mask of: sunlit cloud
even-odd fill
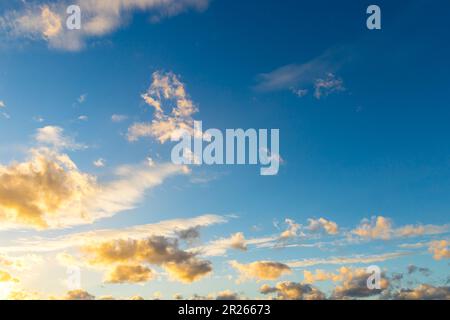
[[[41,128],[37,129],[37,132],[35,136],[35,140],[40,144],[52,147],[52,148],[66,150],[76,150],[86,148],[86,146],[82,144],[75,142],[74,138],[68,136],[64,134],[64,129],[60,127],[56,126],[48,126]]]
[[[449,232],[450,228],[449,225],[408,225],[396,228],[393,227],[393,223],[391,219],[382,216],[372,217],[372,220],[364,219],[358,227],[351,231],[351,233],[363,239],[377,239],[388,240],[394,238],[402,238],[429,235],[435,235]]]
[[[367,284],[368,279],[371,274],[365,269],[361,268],[357,269],[345,268],[341,268],[338,276],[343,278],[341,284],[337,285],[334,289],[331,295],[332,299],[362,298],[370,297],[381,294],[385,290],[389,288],[390,283],[386,276],[383,273],[380,278],[379,285],[380,288],[370,288]]]
[[[445,240],[440,240],[442,241],[434,241],[430,243],[429,250],[433,255],[433,258],[437,260],[448,259],[450,259],[450,248],[449,250],[450,245],[449,241]]]
[[[326,232],[327,234],[334,235],[338,233],[339,232],[339,228],[337,224],[335,222],[328,220],[324,218],[320,218],[318,219],[308,219],[309,223],[307,229],[313,232],[317,232],[322,230]]]
[[[240,280],[244,281],[248,279],[265,280],[275,280],[286,274],[290,274],[291,270],[289,266],[285,264],[277,262],[267,261],[257,261],[247,264],[242,264],[235,261],[229,261],[230,265],[239,272],[240,276]]]
[[[152,122],[135,123],[128,129],[128,140],[135,141],[142,137],[151,137],[162,143],[175,139],[180,138],[183,132],[193,133],[193,123],[194,121],[192,117],[198,110],[190,99],[187,93],[184,85],[174,73],[167,73],[155,72],[152,76],[152,83],[147,91],[142,97],[146,104],[154,109],[154,118]]]
[[[129,282],[133,281],[138,282],[151,279],[151,270],[142,264],[148,264],[160,266],[166,270],[172,278],[176,279],[183,282],[190,283],[204,277],[212,271],[212,267],[209,261],[198,259],[195,254],[180,249],[176,240],[158,236],[140,240],[125,240],[121,239],[84,246],[81,250],[87,256],[86,260],[89,265],[110,268],[116,264],[113,270],[108,273],[106,277],[108,282]]]
[[[358,263],[362,264],[366,264],[385,261],[387,260],[399,258],[411,255],[413,253],[407,252],[395,252],[391,253],[387,253],[376,255],[365,255],[342,257],[316,258],[285,262],[290,268],[300,268],[313,266],[318,265],[335,265],[354,264]]]
[[[6,166],[0,164],[0,220],[2,224],[1,229],[24,228],[44,229],[65,228],[71,226],[91,223],[99,219],[112,216],[116,213],[132,209],[141,201],[146,191],[163,183],[168,177],[190,173],[186,167],[169,164],[165,164],[150,166],[148,164],[128,165],[117,168],[111,181],[100,183],[96,177],[90,174],[82,172],[67,154],[61,153],[59,149],[74,148],[79,145],[63,135],[63,130],[58,127],[46,127],[37,130],[36,139],[38,143],[47,145],[51,148],[42,147],[29,150],[29,159],[20,163],[13,163]]]
[[[450,300],[450,286],[435,286],[427,284],[422,284],[413,289],[406,289],[404,288],[389,294],[385,297],[397,300]]]
[[[134,12],[148,12],[153,22],[157,22],[163,18],[177,15],[191,9],[199,11],[206,9],[208,5],[209,0],[169,0],[165,1],[151,0],[77,0],[73,2],[61,1],[57,3],[48,1],[39,4],[24,2],[20,9],[7,12],[0,18],[0,31],[12,39],[27,39],[33,41],[46,41],[49,47],[60,50],[77,51],[83,49],[89,39],[95,39],[112,33],[127,24]],[[78,5],[81,10],[82,23],[80,30],[69,30],[66,26],[67,15],[66,11],[69,5]]]
[[[309,284],[298,283],[294,282],[279,282],[273,287],[266,285],[261,286],[260,293],[267,295],[275,294],[275,299],[280,300],[323,300],[326,298],[325,294],[318,289],[319,288],[314,287]]]

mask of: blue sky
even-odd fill
[[[208,213],[228,221],[200,227],[200,238],[191,243],[179,242],[180,247],[188,253],[243,232],[245,250],[228,248],[218,256],[199,253],[197,257],[211,262],[212,271],[188,284],[167,278],[167,262],[150,268],[159,274],[150,281],[116,284],[104,283],[105,266],[91,266],[87,260],[82,266],[82,289],[97,297],[109,295],[120,298],[136,295],[151,298],[159,291],[168,299],[178,292],[187,298],[193,295],[217,295],[226,290],[247,297],[269,297],[258,290],[264,283],[274,287],[285,281],[305,286],[304,270],[335,272],[341,267],[351,267],[357,278],[359,268],[367,267],[363,257],[397,253],[395,258],[379,258],[375,263],[383,269],[391,285],[384,291],[398,298],[402,289],[419,290],[424,285],[448,292],[448,194],[450,190],[449,108],[448,86],[449,54],[447,15],[450,5],[445,1],[377,1],[382,13],[382,30],[367,30],[366,25],[368,1],[243,1],[238,4],[219,0],[180,1],[176,11],[169,0],[167,7],[154,6],[150,0],[145,8],[134,7],[131,1],[123,0],[119,18],[111,30],[92,35],[72,33],[78,41],[75,50],[63,25],[54,36],[43,36],[42,21],[44,7],[61,19],[65,1],[16,1],[0,5],[0,100],[4,105],[0,110],[0,194],[0,220],[5,225],[0,233],[5,259],[34,259],[35,271],[20,279],[21,270],[0,267],[17,280],[13,290],[61,297],[67,291],[63,283],[67,266],[54,258],[63,252],[82,260],[84,250],[73,246],[58,250],[18,250],[27,241],[39,239],[44,244],[50,240],[68,242],[67,237],[87,231],[113,230],[177,219],[191,219]],[[207,128],[275,128],[280,129],[280,155],[283,160],[277,176],[259,176],[259,166],[193,166],[189,172],[164,176],[161,182],[135,191],[140,195],[127,210],[115,210],[109,216],[63,228],[53,225],[42,229],[8,214],[10,189],[20,195],[22,191],[7,178],[13,175],[14,162],[25,164],[30,160],[30,149],[49,147],[56,155],[67,154],[77,167],[77,171],[94,177],[100,185],[118,179],[114,172],[122,165],[142,166],[150,156],[156,164],[155,174],[159,176],[161,166],[170,163],[171,142],[161,143],[153,137],[145,137],[134,142],[127,141],[127,133],[132,124],[152,121],[153,110],[140,96],[148,90],[155,72],[162,75],[173,75],[182,82],[189,98],[200,111],[193,116]],[[289,266],[291,273],[268,279],[248,275],[229,261],[245,266],[253,262],[270,261]],[[77,143],[78,147],[60,148],[48,141],[37,141],[36,134],[42,128],[61,128],[56,138]],[[338,289],[356,284],[349,281],[328,281],[311,284],[329,296],[337,297]],[[332,234],[322,227],[315,231],[308,219],[337,223],[339,231]],[[293,268],[294,261],[329,259],[325,264]],[[333,264],[328,261],[334,257],[360,257],[359,262]],[[425,276],[417,271],[407,274],[408,264],[431,269],[431,275]],[[290,227],[285,218],[299,224],[293,235],[284,239],[280,235]],[[91,8],[81,12],[90,18],[106,11]],[[45,270],[52,270],[63,280],[49,281]],[[405,274],[404,282],[396,284],[392,277],[393,272]],[[443,256],[437,259],[432,248],[439,242]],[[250,240],[269,238],[267,247],[256,244]],[[376,217],[385,217],[390,223],[377,225]],[[17,24],[24,16],[34,25]],[[104,158],[104,166],[96,167],[93,162]],[[43,200],[24,196],[22,202]],[[319,81],[329,86],[317,92]],[[121,121],[112,121],[112,115],[122,115]],[[376,293],[356,298],[377,298]],[[276,297],[287,297],[280,288]],[[48,219],[58,213],[44,212]],[[151,20],[156,15],[162,18],[157,22]],[[356,230],[376,231],[362,234]],[[405,233],[405,225],[414,230]],[[32,187],[33,179],[24,181]]]

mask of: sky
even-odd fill
[[[138,0],[90,1],[14,0],[0,3],[0,299],[428,299],[450,299],[449,249],[450,137],[449,60],[448,1],[303,1],[247,0],[237,3],[221,0]],[[204,129],[279,129],[279,152],[270,155],[281,163],[276,175],[262,176],[259,165],[180,165],[172,162],[173,136],[181,129],[192,129],[194,121],[201,121]],[[377,4],[381,11],[381,30],[369,30],[366,25],[368,5]],[[68,5],[81,7],[81,30],[69,30],[66,25]],[[380,289],[367,289],[368,265],[381,269]]]

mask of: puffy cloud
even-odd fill
[[[176,233],[179,239],[191,242],[199,238],[200,236],[200,234],[199,227],[191,227],[193,228],[189,228],[182,230],[177,231]]]
[[[154,120],[150,123],[135,123],[128,129],[128,140],[135,141],[142,137],[151,137],[157,139],[160,143],[164,143],[172,139],[180,138],[184,132],[194,134],[193,123],[194,121],[192,117],[198,110],[188,96],[184,85],[174,73],[168,73],[154,72],[152,78],[152,83],[148,90],[142,96],[146,104],[154,108]]]
[[[56,149],[64,149],[73,150],[82,149],[86,147],[81,144],[75,142],[73,138],[64,135],[64,129],[60,127],[56,126],[45,126],[47,127],[39,128],[37,131],[35,138],[38,143],[46,145]]]
[[[337,234],[339,231],[338,225],[334,222],[326,219],[324,218],[321,218],[317,219],[308,219],[309,223],[308,227],[306,228],[313,232],[317,232],[323,230],[327,233],[333,235]]]
[[[140,283],[149,281],[153,278],[153,274],[152,270],[145,266],[139,265],[120,264],[113,267],[106,275],[105,282],[110,283]]]
[[[132,263],[139,264],[146,263],[161,266],[168,272],[170,276],[183,282],[189,283],[195,281],[208,274],[212,271],[211,262],[198,259],[194,253],[189,252],[179,249],[177,240],[156,236],[147,239],[137,240],[122,240],[122,239],[95,244],[87,245],[81,249],[87,256],[88,265],[108,267],[114,264]]]
[[[392,223],[390,219],[380,216],[372,219],[372,221],[364,220],[359,226],[351,232],[362,238],[377,239],[383,239],[385,240],[391,238],[392,228]]]
[[[67,225],[66,219],[82,221],[89,213],[83,204],[83,200],[88,198],[94,194],[97,187],[95,178],[78,170],[76,166],[67,155],[60,154],[47,150],[34,150],[29,161],[21,163],[15,163],[9,166],[0,166],[0,220],[5,228],[22,226],[42,229]]]
[[[402,300],[450,300],[450,287],[447,286],[437,287],[427,284],[422,284],[417,287],[413,289],[402,289],[391,294],[389,297],[393,299]]]
[[[173,278],[182,282],[187,283],[191,283],[198,280],[212,272],[212,267],[210,262],[206,260],[200,260],[193,257],[188,258],[188,259],[180,261],[172,261],[168,262],[163,265],[165,269],[169,274]]]
[[[388,289],[390,283],[388,279],[382,273],[380,281],[380,289],[370,289],[367,284],[367,282],[371,274],[366,271],[364,268],[354,269],[344,267],[340,269],[336,279],[342,278],[342,282],[340,285],[336,286],[331,296],[332,299],[337,299],[358,298],[369,297],[381,294],[384,290]]]
[[[20,163],[13,163],[8,166],[0,165],[0,220],[2,224],[2,229],[15,228],[33,228],[37,229],[60,228],[89,223],[99,219],[112,216],[121,211],[132,209],[141,199],[145,191],[162,183],[167,177],[188,172],[186,168],[170,164],[155,166],[126,166],[119,168],[116,172],[116,179],[104,184],[98,183],[96,177],[80,171],[68,155],[45,148],[31,150],[30,160]]]
[[[216,300],[241,300],[241,298],[239,294],[231,291],[232,290],[224,290],[226,291],[219,292],[216,297]]]
[[[230,261],[230,265],[240,273],[242,280],[248,279],[265,280],[275,280],[284,275],[292,273],[290,267],[282,263],[277,262],[265,261],[257,261],[247,264],[241,264],[236,261]]]
[[[208,6],[208,0],[167,0],[163,1],[157,0],[77,0],[73,1],[49,2],[45,4],[36,4],[24,2],[22,9],[5,13],[0,19],[0,31],[12,38],[26,38],[32,40],[43,40],[48,42],[49,47],[64,50],[76,51],[83,48],[87,39],[98,37],[109,34],[123,26],[127,21],[132,12],[137,11],[150,12],[153,21],[155,22],[164,17],[175,16],[189,9],[203,10]],[[70,30],[66,27],[67,11],[68,6],[74,4],[80,7],[82,15],[82,24],[80,30]]]
[[[11,276],[8,272],[1,270],[0,271],[0,282],[19,282],[19,280]]]
[[[446,225],[439,226],[435,225],[408,225],[394,229],[391,219],[381,216],[374,217],[370,220],[364,219],[356,229],[352,230],[352,233],[364,239],[378,239],[387,240],[393,238],[413,237],[416,236],[440,234],[443,233],[448,232],[450,226]]]
[[[229,246],[234,249],[245,251],[247,250],[247,247],[245,238],[243,233],[241,232],[240,232],[233,234],[229,239]]]
[[[429,250],[433,255],[433,258],[437,260],[448,259],[450,258],[450,252],[449,245],[450,247],[449,241],[445,240],[440,240],[442,241],[434,241],[430,243]]]
[[[293,282],[278,282],[274,288],[268,285],[263,285],[260,289],[260,293],[265,294],[277,294],[276,299],[281,300],[325,300],[325,294],[318,289],[314,287],[309,284],[305,284]]]
[[[307,283],[313,283],[323,281],[334,281],[332,282],[341,281],[342,279],[342,273],[335,274],[330,272],[328,272],[321,270],[316,270],[314,274],[313,272],[306,270],[304,270],[304,282]]]
[[[300,229],[301,225],[296,223],[294,220],[290,219],[285,219],[285,222],[288,226],[288,228],[280,234],[280,238],[284,239],[296,237],[299,229]]]
[[[95,300],[95,296],[90,294],[87,291],[80,289],[76,290],[74,290],[67,292],[65,296],[61,299],[64,300]]]
[[[4,101],[0,100],[0,108],[6,108],[6,105]]]
[[[333,298],[338,299],[353,297],[366,297],[379,294],[389,286],[389,282],[382,274],[380,285],[381,289],[372,290],[367,287],[367,281],[370,275],[364,268],[359,268],[355,269],[348,267],[342,267],[338,269],[336,273],[323,271],[324,270],[316,270],[314,273],[307,270],[304,271],[304,282],[312,284],[312,283],[325,281],[342,282],[340,286],[336,286],[332,295]]]

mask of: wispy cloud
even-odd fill
[[[78,248],[91,243],[95,243],[105,241],[111,241],[115,239],[131,239],[140,240],[151,236],[178,237],[180,232],[195,228],[201,228],[223,223],[227,222],[227,218],[219,215],[208,214],[190,218],[166,220],[155,223],[134,226],[122,228],[108,229],[98,229],[94,231],[71,233],[57,237],[44,237],[25,239],[19,239],[9,246],[4,246],[0,248],[1,252],[9,253],[30,252],[47,252],[60,251],[74,248]]]
[[[24,2],[21,9],[7,12],[0,18],[0,31],[11,38],[18,38],[36,41],[46,41],[51,48],[74,51],[84,48],[87,40],[110,34],[127,24],[131,15],[135,12],[148,12],[154,23],[166,17],[172,17],[191,9],[202,11],[207,8],[209,0],[169,0],[163,1],[155,0],[77,0],[75,1],[61,1],[57,2],[45,1],[40,3]],[[68,6],[76,4],[81,8],[82,21],[81,30],[70,30],[66,28],[67,11]]]
[[[255,87],[256,91],[265,92],[284,90],[289,90],[299,97],[304,97],[313,89],[315,97],[318,99],[331,93],[344,90],[343,81],[335,75],[339,70],[346,59],[346,50],[342,49],[333,49],[328,51],[321,55],[303,64],[291,64],[280,67],[268,73],[260,74],[257,78],[258,83]]]
[[[111,117],[111,121],[117,123],[122,122],[128,119],[128,117],[126,115],[114,114]]]
[[[65,149],[79,149],[77,143],[63,135],[63,129],[59,127],[46,127],[38,130],[35,138],[38,143],[44,145],[29,150],[29,158],[23,162],[0,166],[0,213],[1,229],[22,228],[27,229],[32,228],[37,229],[64,228],[81,224],[89,224],[99,219],[113,216],[116,213],[132,209],[141,201],[146,191],[161,184],[168,178],[175,175],[189,174],[189,170],[183,166],[174,165],[170,163],[151,166],[147,163],[135,165],[126,165],[116,168],[112,179],[106,182],[99,182],[96,176],[80,171],[69,155],[60,152]]]
[[[355,264],[359,263],[366,264],[394,259],[406,256],[413,254],[409,252],[394,252],[392,253],[388,253],[376,255],[365,255],[342,257],[333,257],[321,259],[322,258],[309,259],[294,261],[286,262],[286,264],[292,268],[301,268],[313,266],[318,265],[334,265]]]

